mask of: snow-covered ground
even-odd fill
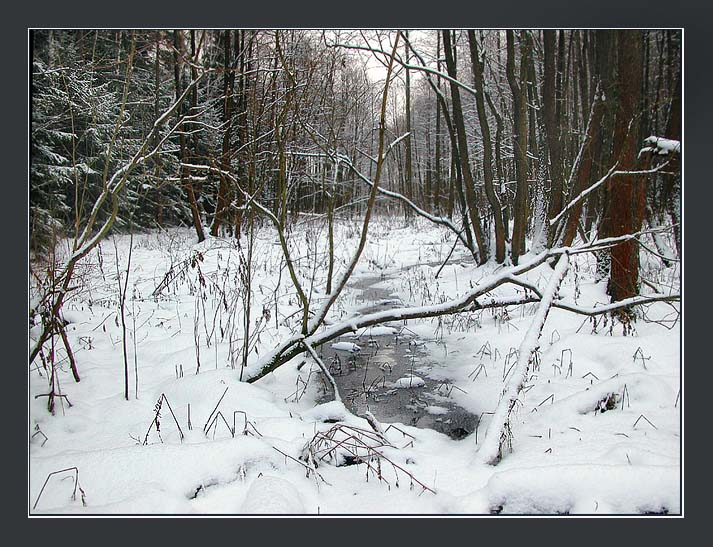
[[[408,322],[408,329],[424,341],[429,358],[413,376],[398,381],[409,387],[436,373],[454,386],[447,398],[482,418],[477,430],[462,440],[403,424],[378,423],[376,430],[361,416],[354,416],[340,402],[316,403],[325,394],[318,367],[307,357],[298,357],[252,385],[239,380],[255,374],[260,358],[300,330],[300,308],[273,229],[258,230],[250,273],[239,257],[248,250],[231,239],[210,238],[198,245],[188,229],[134,235],[125,309],[130,400],[124,400],[124,363],[117,270],[124,282],[130,237],[110,238],[89,255],[77,278],[81,286],[64,308],[82,382],[75,384],[60,344],[55,345],[60,393],[54,417],[47,410],[48,377],[38,357],[29,374],[29,500],[32,514],[162,513],[301,514],[660,513],[681,513],[681,400],[680,323],[672,323],[678,304],[656,303],[646,307],[646,316],[659,322],[637,321],[634,334],[624,336],[621,326],[602,316],[594,320],[560,309],[550,310],[531,375],[511,426],[511,449],[496,466],[479,463],[477,453],[537,304]],[[382,275],[381,285],[398,297],[388,306],[437,304],[457,297],[503,267],[490,264],[477,268],[459,249],[438,277],[434,276],[453,245],[452,234],[420,221],[406,227],[402,221],[375,219],[370,227],[369,241],[352,281]],[[326,268],[325,233],[314,221],[294,226],[290,239],[300,278],[315,302],[324,294]],[[596,282],[594,256],[575,255],[558,295],[585,307],[608,303],[604,282]],[[646,279],[663,291],[679,283],[678,264],[665,268],[657,258],[642,256]],[[337,225],[337,273],[358,244],[359,224],[344,221]],[[357,288],[347,289],[326,320],[330,325],[351,315],[361,304]],[[247,273],[253,278],[247,369],[241,371],[244,343],[244,280]],[[544,289],[553,270],[545,263],[523,276]],[[346,355],[366,345],[350,336],[329,344]],[[376,328],[379,336],[395,336],[393,326]],[[359,445],[357,459],[343,450],[351,442]],[[503,295],[523,292],[521,286],[497,289]],[[433,415],[444,412],[434,401]]]

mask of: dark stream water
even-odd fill
[[[334,377],[345,405],[358,416],[368,410],[381,422],[390,423],[397,422],[417,427],[433,429],[459,440],[474,431],[477,424],[477,417],[456,404],[451,397],[455,389],[447,379],[446,363],[430,353],[423,341],[399,321],[360,331],[358,337],[342,337],[339,341],[355,343],[362,349],[356,353],[334,349],[327,343],[319,350],[323,360]],[[358,310],[359,315],[403,305],[391,292],[375,285],[382,281],[383,277],[367,277],[354,282],[351,286],[358,290],[357,301],[364,304]],[[331,388],[326,388],[322,401],[329,401],[333,396]],[[387,326],[392,332],[384,332]]]

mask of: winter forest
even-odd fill
[[[53,30],[30,30],[28,432],[28,515],[535,515],[682,515],[681,201],[682,189],[682,30],[242,30]]]

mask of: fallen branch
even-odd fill
[[[302,344],[308,351],[323,373],[327,378],[333,389],[335,402],[343,402],[341,397],[335,380],[314,349],[306,340],[302,340]]]
[[[539,339],[556,294],[566,273],[569,263],[569,255],[565,251],[558,262],[545,290],[534,318],[519,348],[518,358],[515,370],[506,388],[490,423],[484,439],[477,454],[479,460],[484,463],[494,465],[501,459],[503,447],[508,438],[510,418],[513,409],[528,377],[531,356],[539,346]]]

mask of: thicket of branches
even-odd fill
[[[671,226],[676,249],[668,249],[663,237],[655,236],[656,252],[667,262],[680,257],[681,39],[679,31],[308,31],[286,30],[158,31],[50,30],[32,32],[32,106],[29,245],[39,258],[51,251],[60,237],[72,241],[71,257],[51,285],[68,287],[74,266],[109,231],[192,224],[199,242],[209,234],[238,237],[256,220],[275,224],[290,266],[289,224],[301,214],[326,216],[331,247],[334,215],[365,215],[364,236],[372,210],[421,216],[449,228],[480,264],[489,260],[517,265],[523,254],[625,235]],[[638,295],[638,242],[627,238],[598,254],[601,278],[609,277],[609,292],[615,301]],[[43,321],[54,322],[65,294],[61,290],[44,305]],[[305,309],[304,334],[308,334],[309,304],[291,268],[292,277]],[[326,292],[332,294],[333,257],[331,252]]]
[[[246,238],[249,258],[256,226],[267,222],[275,228],[301,314],[300,329],[260,360],[258,371],[246,380],[255,381],[287,361],[354,328],[354,323],[325,327],[325,320],[362,256],[372,215],[379,213],[423,217],[446,228],[480,265],[490,261],[507,266],[500,274],[460,298],[436,306],[390,310],[361,317],[359,327],[396,319],[438,316],[482,308],[539,302],[539,310],[522,348],[518,378],[523,379],[551,306],[587,315],[615,313],[624,325],[636,319],[631,309],[643,303],[678,299],[677,293],[640,296],[639,253],[645,231],[656,249],[645,248],[667,264],[680,260],[681,38],[680,31],[577,30],[469,31],[128,30],[45,30],[32,32],[30,219],[31,272],[38,294],[31,304],[30,323],[42,326],[30,349],[30,363],[58,336],[66,348],[75,380],[80,380],[61,313],[79,262],[111,231],[190,225],[200,242],[209,236]],[[292,225],[300,216],[321,217],[327,226],[326,281],[319,300],[305,286],[294,260],[299,243],[291,240]],[[594,311],[563,302],[556,295],[573,253],[596,252],[600,277],[607,280],[612,304]],[[346,264],[335,265],[333,224],[340,215],[361,221],[357,248]],[[516,380],[507,390],[485,460],[497,459],[501,434],[523,383]],[[545,262],[557,267],[546,289],[530,285],[517,276]],[[509,282],[530,290],[522,299],[492,299],[488,292]],[[250,339],[250,274],[246,269],[245,336]],[[53,251],[59,241],[68,242],[69,251],[57,260]]]
[[[244,190],[278,214],[283,202],[289,212],[323,212],[352,202],[359,194],[353,167],[372,179],[380,87],[365,69],[387,63],[395,32],[253,31],[53,31],[33,31],[30,229],[32,249],[47,247],[53,234],[72,235],[71,228],[87,216],[107,177],[138,148],[160,114],[199,74],[204,76],[175,114],[188,117],[155,158],[134,172],[119,205],[116,227],[146,227],[201,223],[214,232],[232,233],[239,224],[244,196],[225,176],[194,169],[186,165],[212,166],[231,173]],[[522,255],[526,235],[537,245],[594,233],[615,233],[610,209],[620,185],[614,180],[604,184],[551,226],[547,226],[570,200],[617,164],[617,170],[642,170],[645,161],[636,157],[622,158],[624,140],[637,150],[648,135],[680,140],[681,39],[678,31],[422,31],[405,35],[395,54],[395,83],[387,114],[387,139],[410,133],[389,157],[382,187],[399,193],[425,212],[452,220],[481,261]],[[646,219],[655,224],[678,220],[676,176],[659,173],[637,187],[644,189]],[[339,153],[350,162],[334,161]]]

